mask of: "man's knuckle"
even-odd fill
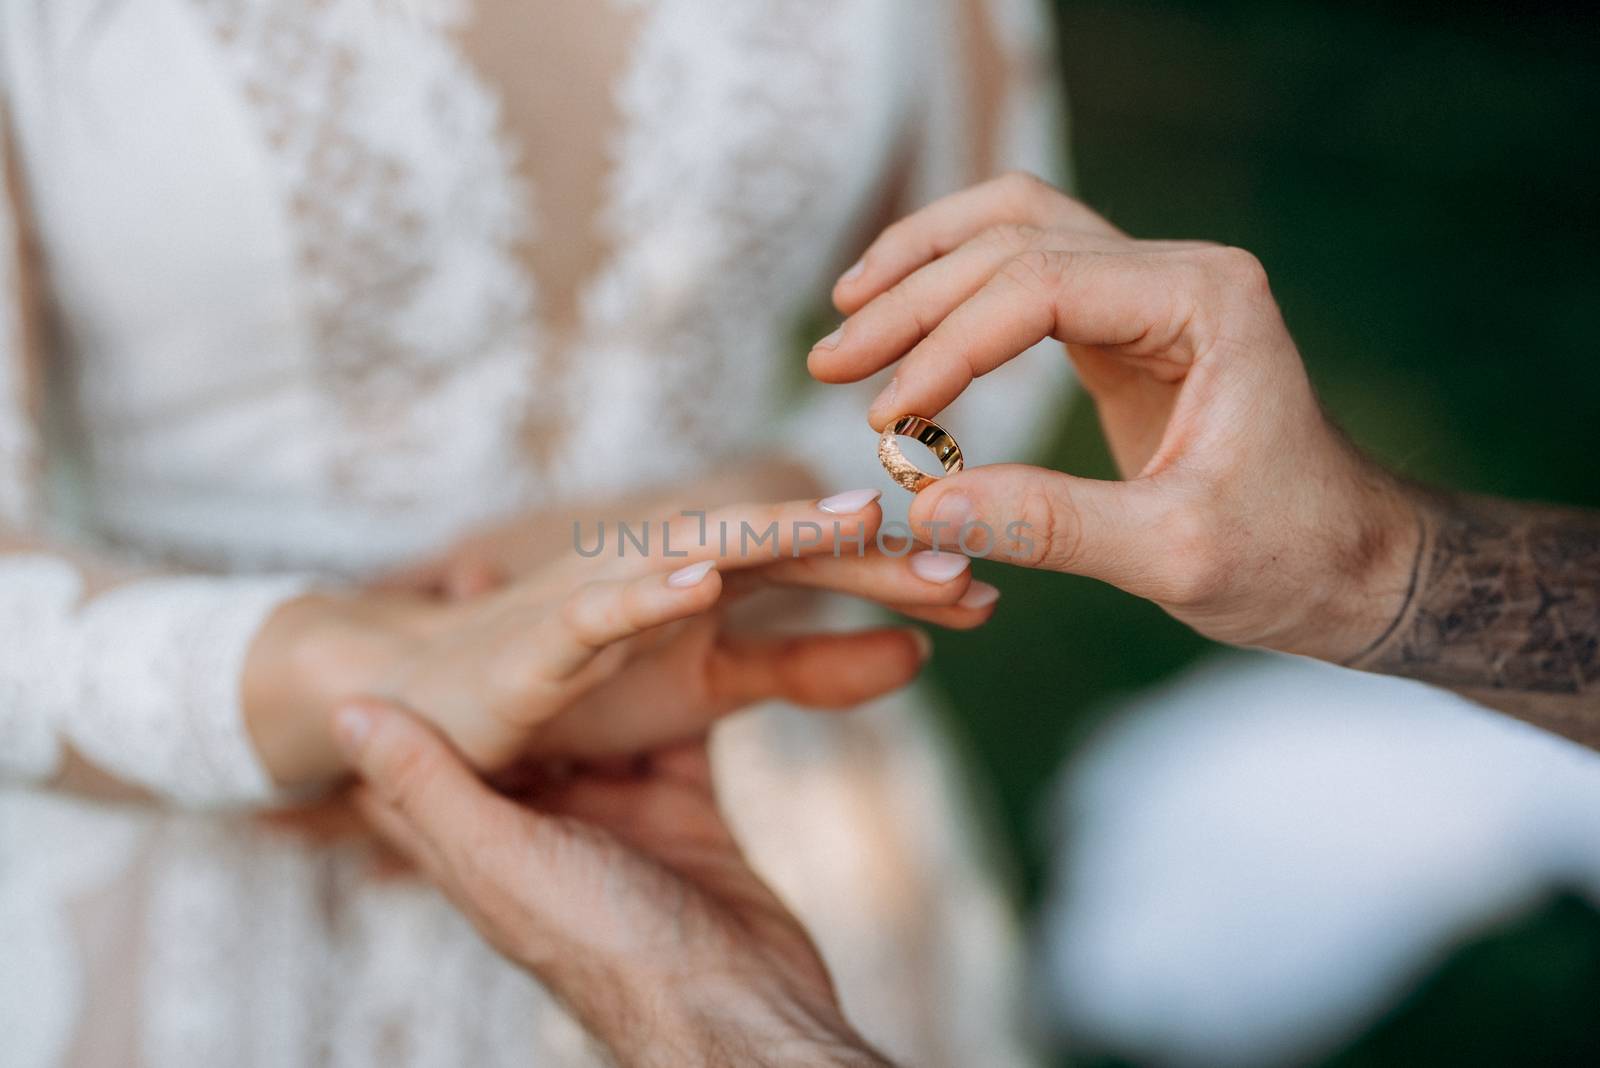
[[[903,245],[908,241],[911,230],[911,225],[908,218],[902,218],[890,224],[883,229],[875,245],[880,248],[897,248]]]
[[[1011,170],[998,175],[994,180],[994,187],[1007,213],[1020,218],[1035,218],[1045,209],[1051,197],[1058,195],[1052,187],[1036,175],[1022,170]]]
[[[1211,291],[1222,274],[1214,258],[1214,250],[1196,249],[1168,255],[1161,258],[1169,274],[1168,285],[1174,292],[1191,297],[1199,297]]]
[[[1212,601],[1226,583],[1227,572],[1222,553],[1225,536],[1220,524],[1211,516],[1197,510],[1183,510],[1174,513],[1161,523],[1160,528],[1166,571],[1162,584],[1166,591],[1163,600],[1176,607],[1188,607]]]
[[[932,325],[924,315],[914,292],[908,280],[896,284],[887,291],[885,295],[889,306],[895,309],[911,331],[918,337],[926,336],[931,330]]]
[[[1022,169],[1011,169],[998,176],[997,182],[1011,194],[1033,198],[1045,192],[1054,192],[1053,188],[1036,174]]]
[[[1051,294],[1059,283],[1064,265],[1063,256],[1059,253],[1044,249],[1027,249],[1011,257],[1002,268],[1001,277],[1006,281],[1036,295],[1045,296]]]
[[[1082,538],[1081,523],[1068,501],[1042,487],[1036,487],[1024,492],[1019,503],[1019,512],[1032,545],[1032,559],[1027,561],[1033,565],[1060,569],[1068,568],[1077,558]]]
[[[974,244],[987,249],[1009,250],[1015,247],[1010,239],[1012,228],[1010,224],[993,224],[984,228],[974,239]]]
[[[1035,247],[1044,231],[1039,227],[1028,223],[1008,222],[989,226],[980,233],[978,241],[986,247],[1003,251],[1017,252]]]
[[[1233,246],[1217,246],[1201,252],[1218,276],[1228,288],[1255,293],[1267,291],[1269,287],[1267,272],[1259,258],[1247,250]]]

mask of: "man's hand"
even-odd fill
[[[809,368],[822,381],[855,381],[898,361],[895,377],[868,413],[875,429],[899,414],[935,415],[978,378],[1050,336],[1065,343],[1099,415],[1125,482],[1106,483],[1024,466],[985,466],[942,480],[918,495],[910,514],[922,538],[950,547],[969,523],[964,548],[1031,566],[1096,576],[1155,602],[1208,636],[1341,661],[1361,653],[1384,631],[1404,602],[1420,529],[1414,507],[1399,484],[1357,453],[1324,417],[1258,262],[1245,251],[1197,243],[1131,240],[1081,204],[1034,179],[1014,174],[942,200],[886,230],[834,294],[848,318],[837,338],[812,350]]]
[[[486,787],[439,734],[394,706],[368,702],[341,709],[335,725],[342,750],[364,781],[356,803],[382,835],[443,889],[500,953],[537,975],[625,1065],[883,1065],[845,1021],[824,966],[804,929],[749,868],[716,808],[703,741],[657,753],[628,775],[583,774],[544,783],[527,773],[500,795]]]
[[[824,381],[854,381],[899,361],[893,382],[870,408],[875,428],[901,413],[934,416],[974,380],[1049,336],[1064,342],[1096,409],[1125,482],[1099,482],[1034,468],[1002,465],[965,471],[920,493],[910,512],[923,537],[949,546],[971,522],[963,547],[1026,564],[1098,577],[1153,601],[1214,639],[1294,652],[1442,685],[1600,748],[1600,517],[1592,512],[1440,494],[1404,484],[1359,454],[1323,416],[1258,261],[1243,251],[1201,243],[1133,241],[1082,205],[1033,178],[1015,174],[945,199],[888,229],[834,290],[847,323],[810,353],[811,370]]]

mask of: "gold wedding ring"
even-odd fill
[[[962,452],[954,438],[945,430],[931,420],[916,415],[905,415],[892,420],[885,428],[880,438],[877,453],[881,464],[898,484],[915,494],[941,477],[925,473],[905,457],[897,439],[902,436],[916,439],[931,451],[947,475],[961,471],[964,464]]]

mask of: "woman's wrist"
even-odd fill
[[[262,764],[279,786],[294,788],[313,786],[338,778],[345,768],[330,734],[331,714],[344,700],[380,692],[395,675],[397,666],[426,637],[441,609],[426,598],[402,593],[312,593],[282,604],[266,621],[251,646],[242,683],[242,701],[246,723]]]

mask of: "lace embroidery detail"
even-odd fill
[[[225,821],[184,816],[170,820],[152,846],[145,942],[149,956],[144,971],[148,1025],[143,1030],[142,1063],[153,1065],[304,1065],[318,1063],[335,998],[345,996],[324,977],[328,924],[322,912],[322,873],[295,842]],[[214,981],[219,974],[230,977],[226,987]]]
[[[232,579],[174,578],[134,582],[99,595],[80,608],[82,581],[76,570],[57,557],[30,554],[0,556],[0,631],[7,635],[0,673],[0,768],[42,779],[57,768],[62,741],[67,741],[105,771],[181,801],[259,800],[272,795],[272,785],[256,758],[239,709],[239,684],[250,643],[268,612],[307,585],[299,578]]]
[[[72,707],[64,710],[66,733],[85,757],[109,772],[187,804],[258,801],[274,796],[274,787],[255,754],[243,721],[239,690],[249,646],[267,616],[284,601],[304,591],[311,583],[297,576],[257,578],[180,577],[133,582],[93,597],[78,613],[71,638],[78,647],[64,674],[79,681]]]
[[[615,254],[582,294],[579,369],[587,395],[578,401],[580,419],[668,421],[656,452],[643,460],[662,476],[680,474],[750,442],[763,414],[749,399],[772,394],[791,320],[835,250],[814,235],[841,232],[852,206],[837,192],[848,162],[833,133],[850,125],[845,78],[818,78],[817,71],[842,71],[854,56],[849,42],[855,0],[756,0],[709,9],[697,0],[613,0],[640,7],[643,19],[633,62],[616,90],[623,127],[601,226]],[[579,429],[576,440],[596,440],[597,425]]]
[[[514,252],[531,235],[530,192],[517,177],[515,154],[501,134],[499,102],[454,48],[449,31],[466,16],[467,4],[442,0],[376,5],[364,0],[199,0],[262,126],[269,159],[285,185],[321,374],[344,422],[330,472],[337,489],[385,504],[417,503],[422,480],[449,481],[450,434],[465,426],[497,430],[497,439],[478,447],[511,455],[533,411],[550,418],[557,408],[544,394],[533,323],[533,287]]]

